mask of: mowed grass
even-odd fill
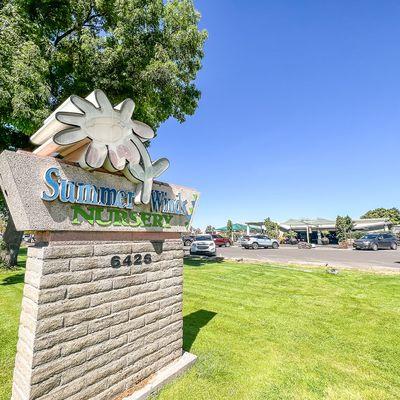
[[[275,266],[228,263],[203,264],[189,260],[185,268],[184,281],[184,349],[198,355],[198,361],[188,373],[162,391],[157,399],[197,399],[283,399],[317,399],[376,400],[400,398],[400,276],[389,276],[355,272],[343,272],[336,276],[328,274],[323,269],[296,269]]]
[[[0,269],[0,400],[10,399],[11,393],[12,378],[18,331],[19,318],[21,307],[21,302],[23,289],[24,269],[26,258],[26,248],[20,250],[18,261],[18,268],[12,271],[8,271]]]
[[[400,391],[400,277],[347,271],[334,276],[321,269],[309,269],[264,265],[228,263],[209,263],[187,260],[184,271],[184,349],[198,355],[198,361],[184,376],[170,384],[157,395],[158,400],[217,399],[344,399],[348,400],[381,399],[398,399]],[[0,400],[9,399],[10,394],[22,289],[22,269],[16,271],[0,273]]]

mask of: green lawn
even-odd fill
[[[363,272],[343,272],[336,276],[328,274],[323,270],[229,263],[203,263],[196,261],[186,261],[184,291],[184,349],[198,355],[198,360],[194,367],[181,378],[165,388],[158,396],[158,400],[241,399],[328,399],[365,400],[398,399],[400,391],[400,276],[377,275]],[[17,330],[19,306],[22,292],[21,271],[0,274],[0,400],[9,398]]]

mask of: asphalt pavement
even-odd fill
[[[227,258],[261,260],[259,261],[293,264],[320,265],[326,265],[336,267],[349,267],[367,269],[385,269],[400,269],[400,250],[385,250],[373,251],[363,250],[343,249],[327,247],[318,247],[310,249],[298,249],[297,246],[282,246],[277,250],[269,249],[247,250],[240,247],[233,246],[228,248],[222,247],[217,249],[217,255]]]

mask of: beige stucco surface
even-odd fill
[[[118,190],[135,191],[135,185],[124,177],[109,173],[96,171],[89,172],[77,166],[68,164],[52,157],[42,157],[26,152],[18,152],[4,151],[0,156],[0,182],[6,201],[14,220],[17,230],[54,231],[156,231],[182,232],[186,231],[185,225],[187,218],[181,215],[174,215],[169,228],[153,227],[109,226],[103,227],[96,224],[91,225],[85,221],[79,225],[73,225],[71,221],[73,212],[69,203],[63,203],[58,200],[47,202],[41,199],[42,192],[49,190],[45,184],[43,178],[46,171],[51,167],[57,167],[61,173],[61,177],[72,181],[92,184],[98,187],[109,187]],[[183,199],[190,203],[197,191],[177,185],[173,185],[154,181],[153,190],[161,190],[167,192],[173,199],[180,192]],[[150,205],[135,207],[134,211],[143,212],[150,212]]]

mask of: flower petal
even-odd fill
[[[85,115],[77,113],[61,112],[57,112],[55,116],[58,121],[69,125],[81,126],[82,122],[84,122]]]
[[[86,114],[92,114],[96,109],[96,108],[92,103],[87,100],[75,95],[72,95],[71,98],[71,102],[80,110]]]
[[[134,133],[141,137],[146,139],[150,139],[154,137],[154,132],[151,127],[144,123],[139,121],[134,120],[133,122],[132,120],[133,125],[133,129]]]
[[[126,163],[126,159],[123,155],[122,158],[119,154],[118,147],[119,146],[109,145],[108,152],[108,159],[111,163],[111,167],[115,170],[121,170],[125,168]]]
[[[130,140],[126,140],[122,143],[114,144],[110,144],[108,151],[108,159],[111,163],[111,167],[117,170],[124,170],[127,160],[132,164],[138,164],[140,160],[140,156],[139,152],[134,144]]]
[[[138,164],[140,161],[141,157],[140,153],[138,149],[132,141],[128,139],[125,139],[123,146],[123,150],[122,148],[121,151],[124,151],[125,156],[128,161],[132,164]]]
[[[100,108],[103,112],[110,112],[113,110],[113,106],[111,104],[109,100],[105,94],[102,90],[96,89],[95,92],[95,96]]]
[[[134,104],[133,100],[128,98],[121,103],[120,111],[121,115],[121,120],[125,121],[129,121],[131,119],[135,106],[135,102]]]
[[[106,158],[107,154],[107,147],[106,145],[97,143],[92,141],[88,147],[88,148],[85,155],[84,156],[84,161],[86,165],[85,168],[89,167],[93,169],[102,167]]]
[[[69,145],[77,142],[85,138],[86,136],[85,132],[80,128],[76,127],[77,128],[71,128],[65,129],[59,132],[54,135],[53,140],[56,144],[61,145]]]

